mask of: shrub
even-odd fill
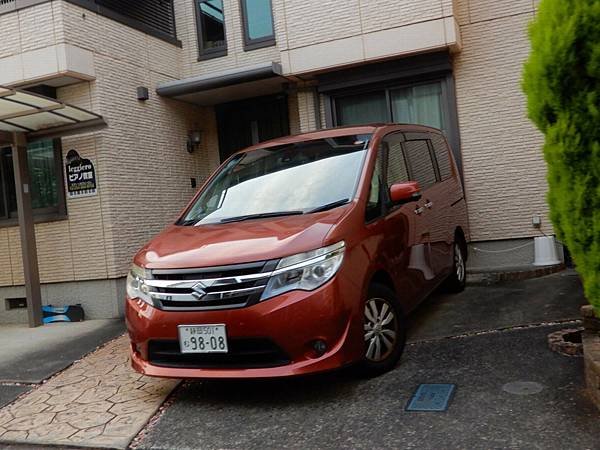
[[[548,196],[552,220],[558,236],[568,247],[582,277],[587,298],[595,307],[596,311],[600,312],[600,58],[600,0],[541,0],[536,18],[529,28],[532,51],[525,65],[523,87],[528,99],[529,117],[545,135],[544,155],[548,166],[549,191]]]

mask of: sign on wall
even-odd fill
[[[78,198],[96,195],[97,189],[96,176],[94,166],[91,160],[82,158],[76,150],[70,150],[67,155],[66,159],[67,191],[69,198]]]

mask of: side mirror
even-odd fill
[[[420,200],[421,196],[421,191],[418,182],[412,181],[394,184],[390,188],[390,199],[392,203],[397,204],[407,203],[412,201],[416,201]]]

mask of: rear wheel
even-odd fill
[[[364,354],[361,366],[363,374],[367,376],[376,376],[384,373],[394,368],[400,358],[404,348],[406,339],[406,329],[403,315],[393,291],[387,287],[379,284],[373,284],[369,289],[363,312],[364,348]]]
[[[448,292],[455,293],[462,292],[466,286],[466,246],[458,239],[454,244],[453,268],[452,272],[446,281],[445,287]]]

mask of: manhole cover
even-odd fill
[[[451,384],[421,384],[416,391],[406,407],[406,411],[418,411],[439,412],[446,411],[452,396],[457,385]]]
[[[518,381],[505,384],[502,389],[506,392],[511,394],[524,396],[525,395],[532,395],[540,393],[544,388],[542,384],[534,382],[522,381]]]

